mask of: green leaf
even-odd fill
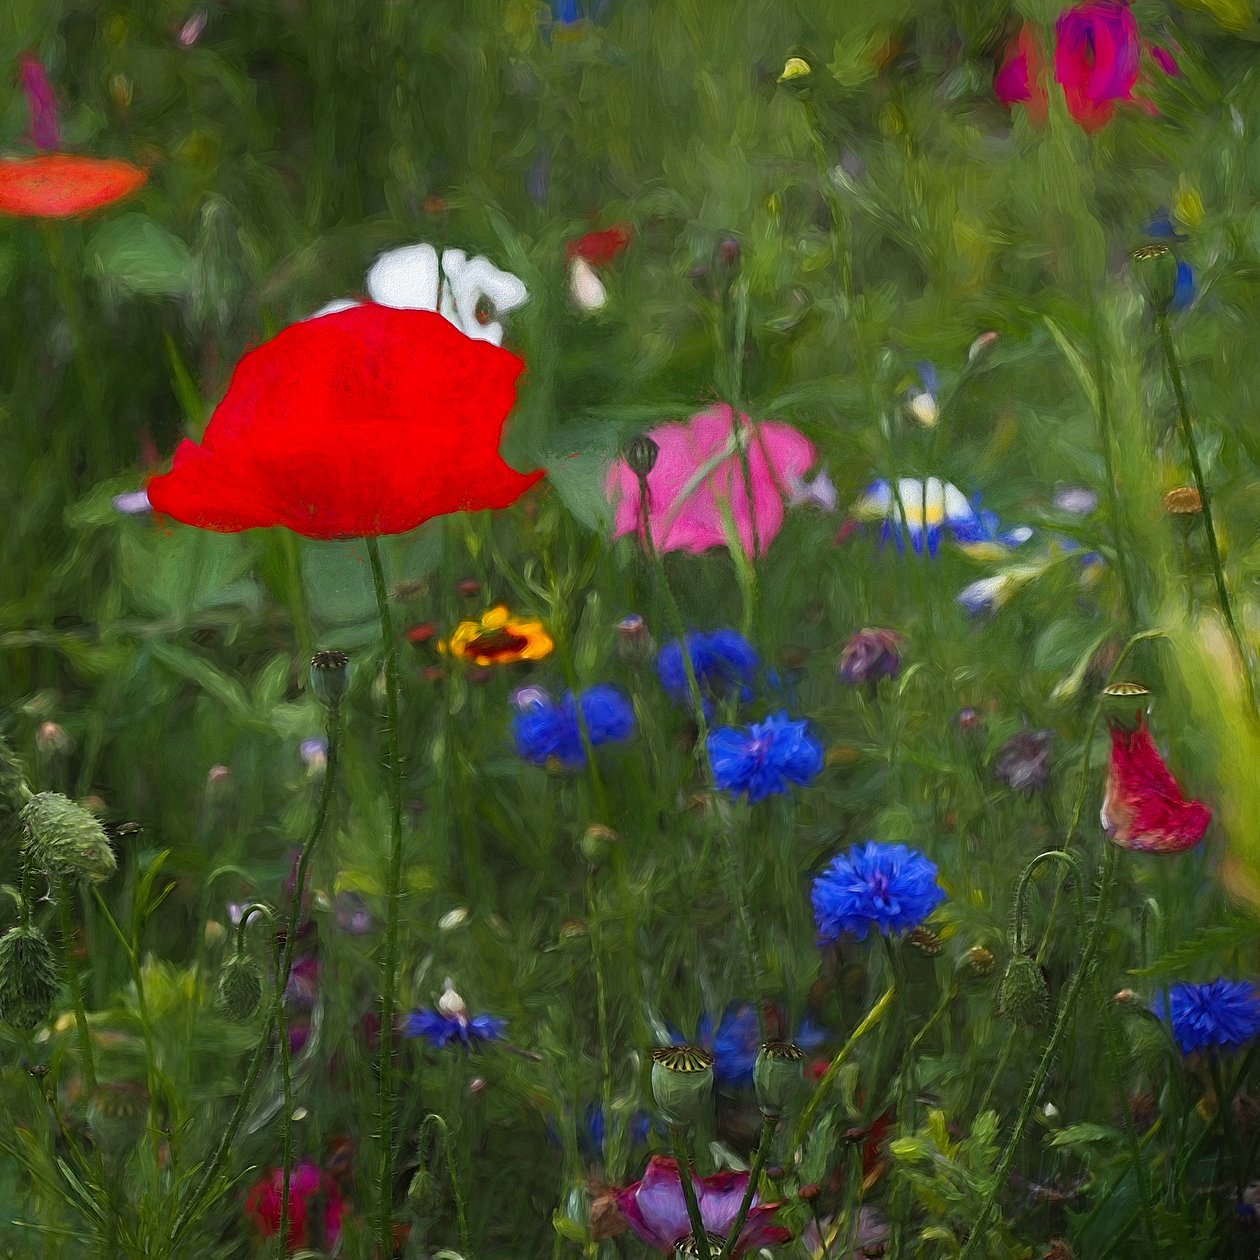
[[[144,215],[133,213],[112,219],[95,233],[87,248],[87,264],[90,271],[130,293],[155,296],[179,296],[188,292],[191,272],[191,254],[185,243]]]
[[[1101,1142],[1117,1141],[1121,1135],[1112,1127],[1089,1123],[1077,1123],[1066,1127],[1059,1131],[1051,1138],[1050,1145],[1058,1147],[1071,1146]]]

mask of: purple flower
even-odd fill
[[[1050,771],[1049,761],[1053,734],[1051,730],[1026,730],[1019,732],[1004,744],[993,764],[993,776],[1014,791],[1022,791],[1029,794],[1042,790],[1048,782]]]
[[[807,721],[793,721],[782,710],[746,728],[717,728],[708,734],[707,749],[716,787],[737,795],[746,794],[749,804],[756,804],[770,795],[787,793],[790,784],[805,786],[820,773],[824,765],[822,744],[811,734]]]
[[[811,899],[820,941],[830,943],[846,932],[864,941],[870,926],[886,936],[918,927],[946,898],[937,881],[937,868],[925,855],[904,845],[869,842],[837,856],[813,881]]]
[[[43,151],[52,151],[60,148],[61,141],[55,96],[44,67],[35,57],[28,54],[21,58],[19,76],[22,91],[26,98],[30,115],[31,139],[36,148]]]
[[[900,649],[903,642],[893,630],[868,628],[855,633],[847,642],[842,652],[838,669],[840,680],[853,685],[874,684],[882,680],[896,678],[900,668]]]

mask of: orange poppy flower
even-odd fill
[[[147,171],[121,160],[96,158],[60,153],[51,153],[28,157],[0,158],[0,213],[16,217],[59,218],[77,217],[113,203],[133,193],[147,181]]]

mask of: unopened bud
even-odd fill
[[[86,877],[96,883],[108,878],[116,871],[116,860],[100,822],[79,805],[59,793],[43,792],[32,797],[22,810],[21,817],[26,837],[25,849],[29,860],[39,868],[55,876],[70,878]]]
[[[1166,513],[1170,515],[1180,515],[1185,516],[1197,514],[1202,511],[1202,500],[1199,492],[1195,487],[1186,485],[1169,490],[1163,497],[1163,506]]]
[[[71,741],[69,736],[63,727],[54,721],[45,721],[37,729],[35,739],[37,748],[40,753],[49,756],[55,756],[65,752],[69,749]]]
[[[465,907],[456,907],[443,915],[440,919],[438,925],[440,931],[451,931],[463,925],[469,917],[469,910]]]
[[[777,81],[780,84],[787,84],[807,78],[812,74],[812,69],[809,63],[800,57],[794,56],[788,58]]]
[[[133,1148],[144,1134],[149,1103],[149,1094],[144,1085],[138,1082],[103,1082],[94,1089],[89,1099],[86,1114],[87,1124],[95,1145],[106,1155],[121,1155]]]
[[[1159,315],[1165,315],[1172,306],[1177,284],[1177,260],[1167,245],[1157,243],[1142,246],[1132,251],[1131,258],[1135,274],[1152,309]]]
[[[686,1126],[695,1123],[704,1113],[709,1102],[714,1080],[714,1056],[700,1047],[680,1045],[652,1049],[651,1086],[655,1102],[667,1124],[675,1126]]]
[[[312,657],[310,668],[311,689],[317,700],[330,712],[337,712],[348,689],[348,654],[340,651],[319,651]]]
[[[463,999],[455,990],[451,978],[446,978],[444,985],[444,990],[437,1002],[438,1011],[451,1018],[460,1019],[466,1018],[467,1008]]]
[[[616,832],[602,824],[591,824],[586,829],[581,838],[579,846],[584,857],[590,862],[596,862],[604,856],[610,846],[620,843],[620,838]]]
[[[259,968],[248,955],[238,952],[227,960],[219,977],[217,998],[220,1009],[231,1019],[242,1022],[250,1019],[257,1011],[261,1001],[263,981]]]
[[[649,435],[642,434],[630,440],[624,448],[624,456],[626,463],[637,478],[641,480],[647,478],[655,466],[659,453],[659,446]]]
[[[20,1029],[33,1029],[47,1018],[60,987],[59,971],[52,947],[42,932],[32,925],[13,927],[0,938],[0,1020]]]
[[[799,1091],[802,1081],[802,1067],[805,1056],[801,1047],[789,1042],[777,1040],[763,1043],[754,1063],[754,1086],[757,1103],[766,1117],[778,1117],[792,1102]]]
[[[1000,1017],[1018,1026],[1034,1027],[1044,1020],[1048,1006],[1048,996],[1045,979],[1034,959],[1026,954],[1016,954],[1011,957],[999,986],[997,1000],[997,1012]]]
[[[981,945],[975,945],[966,951],[964,955],[964,962],[969,971],[975,976],[981,978],[989,976],[995,970],[996,960],[991,950]]]
[[[919,926],[913,929],[908,935],[907,940],[910,945],[927,957],[934,957],[939,955],[944,947],[942,939],[937,933],[923,926]]]

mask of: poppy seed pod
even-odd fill
[[[996,960],[991,950],[981,945],[975,945],[966,951],[963,957],[964,964],[973,976],[980,978],[988,977],[996,967]]]
[[[0,1020],[17,1028],[33,1029],[46,1019],[60,987],[59,971],[51,945],[42,932],[32,925],[13,927],[0,938]]]
[[[226,961],[218,981],[218,1006],[230,1018],[237,1021],[246,1021],[255,1014],[261,1001],[263,981],[261,973],[255,962],[242,952],[237,952]]]
[[[930,929],[921,926],[914,929],[908,934],[907,943],[926,957],[934,957],[939,955],[944,947],[944,943],[940,935]]]
[[[331,712],[338,710],[348,688],[348,654],[338,651],[319,651],[312,657],[310,667],[310,682],[312,692],[320,703]]]
[[[761,1110],[766,1117],[777,1117],[791,1104],[802,1082],[802,1067],[805,1056],[804,1051],[794,1043],[778,1040],[763,1042],[755,1061],[753,1074],[756,1099]]]
[[[105,832],[98,820],[86,810],[60,793],[44,792],[32,797],[23,808],[21,817],[26,836],[26,853],[31,863],[55,876],[69,878],[85,877],[96,883],[108,879],[116,870],[116,861]]]
[[[722,1236],[706,1231],[705,1236],[707,1246],[703,1251],[699,1239],[693,1234],[689,1234],[681,1238],[676,1242],[673,1253],[676,1260],[692,1260],[707,1253],[711,1257],[720,1256],[726,1240]]]
[[[1022,1027],[1034,1027],[1042,1022],[1047,1012],[1048,996],[1045,979],[1034,959],[1026,954],[1015,954],[1010,960],[999,986],[997,1000],[997,1012],[1001,1018]]]
[[[626,445],[623,452],[626,463],[637,478],[646,480],[655,466],[659,453],[659,447],[655,440],[644,433],[630,440]]]
[[[138,1082],[102,1082],[91,1094],[87,1106],[86,1117],[89,1130],[97,1148],[107,1155],[121,1156],[134,1147],[144,1134],[149,1103],[148,1089]]]
[[[651,1086],[655,1102],[667,1124],[674,1126],[686,1126],[696,1122],[704,1113],[711,1095],[714,1078],[714,1056],[702,1048],[684,1045],[652,1049]]]
[[[1167,314],[1175,298],[1177,282],[1177,260],[1168,245],[1156,243],[1142,246],[1132,251],[1131,258],[1135,274],[1150,305],[1157,315]]]

